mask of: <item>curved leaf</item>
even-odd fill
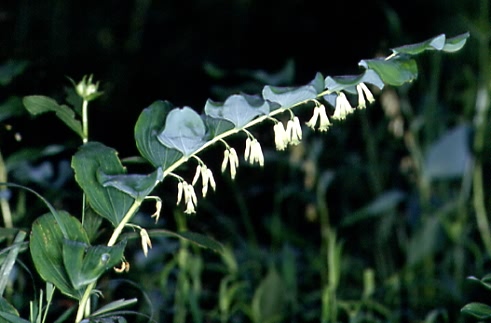
[[[471,33],[467,32],[460,35],[447,39],[445,45],[442,50],[445,52],[450,52],[450,53],[458,51],[464,46],[467,40],[468,37],[469,39],[470,34]]]
[[[97,177],[98,172],[103,172],[104,174],[115,175],[125,174],[126,170],[122,165],[115,150],[97,142],[90,142],[80,147],[78,152],[72,157],[72,167],[75,172],[75,179],[85,193],[88,201],[92,208],[100,215],[107,219],[116,227],[134,202],[134,199],[129,195],[113,187],[104,187]]]
[[[23,97],[23,103],[25,107],[31,114],[35,115],[47,112],[55,112],[57,117],[61,119],[65,124],[75,132],[82,138],[84,137],[81,122],[75,118],[75,112],[66,105],[60,105],[54,100],[46,96],[34,95]]]
[[[299,87],[280,87],[264,86],[262,93],[264,99],[273,102],[278,103],[281,107],[285,108],[293,106],[303,101],[316,98],[318,93],[316,89],[313,85],[307,85]]]
[[[129,195],[137,200],[143,200],[147,196],[148,196],[158,183],[162,181],[164,177],[162,168],[158,167],[157,170],[148,175],[132,174],[110,175],[105,174],[100,168],[97,172],[97,177],[99,182],[105,187],[113,187]]]
[[[78,299],[82,297],[83,291],[77,289],[72,286],[63,261],[63,243],[64,237],[56,218],[50,212],[35,220],[32,226],[32,230],[30,240],[30,250],[33,261],[37,271],[42,278],[56,286],[62,293],[73,298]],[[80,222],[74,217],[63,211],[58,211],[58,218],[62,221],[64,226],[67,230],[67,235],[68,239],[88,244],[88,238]]]
[[[269,104],[259,97],[257,96],[247,95],[241,94],[243,95],[233,95],[227,98],[224,103],[213,102],[210,98],[206,103],[204,110],[208,116],[218,119],[224,119],[231,122],[236,128],[240,128],[258,116],[268,114],[270,110]]]
[[[412,59],[407,58],[403,57],[396,57],[388,60],[382,59],[377,59],[363,60],[359,62],[359,65],[364,67],[368,69],[373,69],[377,73],[384,83],[389,85],[400,86],[407,82],[411,82],[416,79],[418,74],[418,70],[416,62]]]
[[[137,147],[142,156],[148,160],[153,166],[165,169],[176,161],[182,157],[182,153],[175,149],[172,149],[165,146],[157,139],[158,134],[162,131],[166,116],[173,107],[172,104],[167,101],[156,101],[147,108],[143,110],[139,117],[135,126],[135,139]]]
[[[169,148],[177,149],[179,151],[185,156],[189,156],[196,150],[202,146],[205,142],[206,128],[204,123],[200,116],[192,109],[188,107],[181,108],[177,108],[170,111],[167,116],[164,129],[157,137],[160,142]]]
[[[210,249],[215,252],[219,253],[223,253],[224,248],[221,243],[205,235],[199,233],[188,231],[178,232],[174,232],[169,230],[161,229],[157,229],[153,230],[149,230],[148,232],[150,236],[171,236],[188,241],[198,246]]]
[[[115,266],[121,261],[126,244],[126,240],[122,241],[114,246],[90,246],[86,243],[64,239],[63,244],[63,258],[64,264],[73,287],[79,289],[95,281],[107,270]]]
[[[486,320],[491,319],[491,307],[488,305],[482,303],[474,302],[472,303],[466,304],[461,310],[461,312],[472,316],[480,320]]]
[[[358,75],[337,76],[333,77],[329,76],[325,78],[325,88],[330,91],[335,92],[346,91],[353,94],[357,94],[356,86],[360,83],[369,83],[379,88],[379,89],[383,89],[384,83],[380,77],[375,71],[371,69],[366,69],[362,74]]]
[[[400,47],[392,48],[392,52],[395,54],[401,54],[401,53],[405,54],[414,55],[419,54],[427,50],[441,50],[444,48],[446,37],[443,33],[437,36],[429,39],[425,41],[413,44],[401,46]]]

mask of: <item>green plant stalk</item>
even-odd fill
[[[4,194],[0,194],[0,208],[2,212],[2,215],[5,228],[12,228],[13,226],[12,215],[9,203],[6,197],[4,197]],[[0,153],[0,182],[2,183],[6,183],[7,181],[7,171],[1,152]],[[7,187],[2,185],[0,188],[0,193],[4,193],[7,191]]]
[[[82,139],[84,144],[88,142],[88,137],[89,139],[88,132],[89,134],[88,125],[88,101],[84,99],[82,105],[82,125],[83,137]]]
[[[123,229],[131,219],[139,208],[144,199],[136,199],[112,234],[108,243],[107,242],[107,246],[113,246],[116,242],[122,232]],[[94,283],[89,284],[86,289],[79,303],[75,322],[77,323],[81,321],[84,317],[90,315],[90,308],[88,304],[92,290],[96,287],[96,282],[92,282]]]
[[[480,14],[479,25],[482,31],[481,37],[479,37],[479,45],[478,52],[480,73],[475,106],[476,111],[475,124],[476,131],[474,139],[474,151],[476,157],[473,172],[473,201],[478,229],[488,255],[491,255],[491,233],[485,203],[482,162],[482,153],[485,146],[487,122],[489,111],[489,85],[491,80],[489,72],[489,36],[488,32],[491,26],[487,16],[489,9],[489,1],[480,1]]]

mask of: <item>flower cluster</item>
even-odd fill
[[[195,206],[196,208],[197,202],[197,198],[196,194],[194,190],[194,187],[185,181],[180,181],[178,185],[178,188],[177,205],[181,202],[183,195],[184,197],[184,202],[186,206],[186,210],[183,212],[187,214],[192,214],[196,213]]]
[[[246,140],[246,144],[244,156],[245,160],[249,162],[252,166],[256,163],[258,163],[261,167],[264,166],[264,158],[261,146],[257,139],[252,137],[253,138],[249,137]]]
[[[231,178],[235,179],[236,174],[236,170],[239,165],[239,161],[237,153],[235,149],[227,146],[226,150],[224,152],[224,158],[222,162],[221,169],[221,173],[225,172],[227,165],[229,165]]]
[[[208,191],[209,184],[215,192],[216,188],[216,184],[213,175],[212,171],[205,165],[201,164],[197,166],[195,175],[193,179],[192,184],[194,186],[198,180],[201,175],[202,181],[202,196],[205,197]]]
[[[323,132],[327,131],[330,126],[332,125],[327,115],[325,106],[321,104],[322,105],[317,105],[314,109],[313,115],[310,120],[306,123],[309,128],[314,129],[319,118],[319,127],[318,129],[322,132]]]
[[[91,101],[102,95],[104,93],[98,91],[99,86],[99,82],[95,83],[92,82],[93,75],[88,76],[90,77],[84,76],[81,81],[77,84],[72,80],[70,81],[74,84],[76,93],[84,100],[87,101]]]
[[[288,121],[286,129],[284,127],[282,122],[278,122],[273,126],[275,137],[275,145],[277,150],[285,150],[288,145],[295,145],[299,144],[302,138],[302,131],[299,119],[295,116],[294,118]]]

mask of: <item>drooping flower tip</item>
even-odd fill
[[[324,105],[319,105],[314,108],[313,116],[311,118],[306,124],[312,129],[315,130],[316,125],[318,120],[319,120],[319,125],[318,130],[322,132],[327,131],[330,126],[332,125],[327,115],[326,109]]]
[[[356,88],[358,96],[358,108],[366,108],[366,101],[367,99],[371,105],[375,100],[373,95],[366,85],[362,82],[357,85]],[[366,96],[366,100],[365,99]]]
[[[252,165],[256,163],[258,163],[261,167],[264,166],[264,157],[260,143],[255,138],[251,139],[249,136],[246,140],[246,145],[244,157],[246,161],[247,161]]]
[[[277,122],[274,126],[275,143],[276,149],[280,151],[285,150],[288,144],[288,137],[287,133],[284,128],[283,123],[279,122]]]
[[[343,120],[347,117],[346,116],[352,113],[353,109],[345,94],[341,92],[337,94],[335,110],[333,115],[332,118],[336,120]]]

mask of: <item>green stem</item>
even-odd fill
[[[485,204],[485,200],[482,165],[482,155],[486,139],[487,120],[489,112],[489,92],[488,87],[490,83],[489,68],[489,36],[487,31],[491,28],[487,15],[489,11],[489,1],[481,1],[479,25],[483,31],[483,36],[479,38],[479,69],[480,73],[475,106],[476,111],[475,126],[476,131],[474,139],[475,164],[473,171],[473,201],[478,228],[488,255],[491,255],[491,234]]]
[[[12,228],[13,226],[12,216],[10,206],[7,199],[8,198],[3,195],[8,192],[7,191],[7,187],[5,186],[1,186],[0,191],[0,206],[2,214],[4,224],[5,228]],[[0,155],[0,182],[2,183],[6,183],[7,181],[7,171],[1,152]]]
[[[123,229],[134,215],[144,200],[136,199],[125,215],[119,224],[115,229],[106,246],[113,246],[116,242],[122,232]],[[90,307],[89,309],[88,304],[92,291],[96,287],[96,282],[92,282],[94,283],[89,284],[86,289],[79,303],[79,308],[78,308],[75,322],[78,323],[86,316],[90,314]]]
[[[89,133],[88,126],[88,102],[87,100],[83,100],[82,107],[82,125],[83,137],[82,139],[84,144],[88,142],[88,131]]]

